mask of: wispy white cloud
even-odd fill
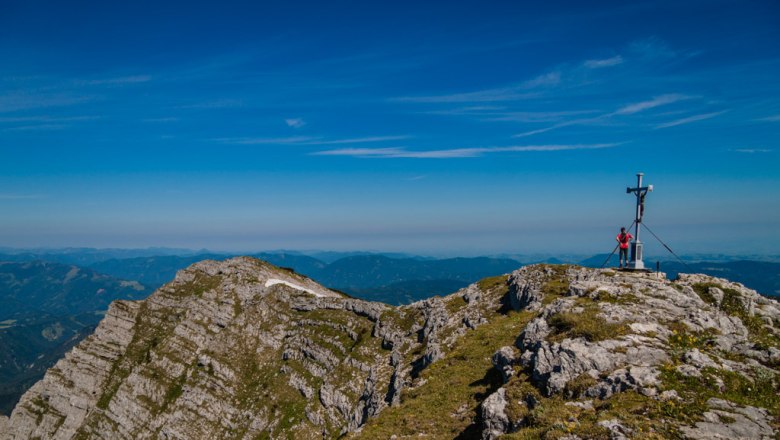
[[[520,92],[515,88],[497,88],[495,89],[489,89],[473,92],[460,93],[443,95],[416,96],[396,98],[392,101],[418,103],[448,103],[471,102],[495,102],[517,100],[530,98],[538,95],[537,93],[525,92]]]
[[[541,87],[547,87],[559,84],[561,80],[561,73],[557,71],[553,71],[528,80],[514,86],[487,89],[471,92],[440,95],[418,96],[412,96],[395,98],[391,101],[421,103],[447,103],[470,102],[496,102],[518,100],[530,98],[539,94],[531,91]]]
[[[737,149],[733,149],[732,151],[740,153],[750,154],[763,153],[768,153],[773,151],[772,149],[760,148],[741,148]]]
[[[247,137],[235,138],[221,138],[211,139],[212,141],[221,143],[245,145],[275,144],[282,145],[305,145],[309,146],[318,145],[332,145],[373,143],[411,139],[414,137],[407,135],[396,135],[392,136],[378,136],[334,139],[328,140],[321,137],[303,136],[277,137],[271,137],[251,138]]]
[[[598,59],[588,60],[583,63],[584,66],[591,69],[610,67],[622,64],[624,61],[623,56],[617,55],[610,58],[604,59]]]
[[[724,109],[723,111],[701,114],[679,119],[669,122],[658,125],[654,128],[658,129],[667,128],[677,126],[708,119],[713,118],[722,114],[726,112]]]
[[[3,131],[44,131],[59,130],[64,129],[70,127],[70,125],[64,124],[35,124],[31,125],[26,125],[4,128]]]
[[[397,154],[401,154],[406,151],[405,149],[392,147],[394,148],[348,148],[319,151],[311,153],[311,155],[334,156],[374,157],[391,157]]]
[[[0,123],[18,123],[35,122],[56,123],[73,122],[86,121],[100,119],[100,116],[82,116],[60,117],[55,117],[43,115],[36,115],[34,116],[2,117],[0,117]]]
[[[502,112],[495,116],[483,118],[484,121],[490,121],[526,122],[530,123],[539,122],[551,122],[558,121],[565,117],[596,113],[599,110],[577,110],[575,111],[536,112]]]
[[[545,74],[540,75],[532,79],[526,81],[518,86],[522,89],[530,89],[545,86],[553,86],[559,84],[561,80],[561,72],[557,71],[553,71]]]
[[[608,115],[595,116],[597,117],[576,119],[563,122],[546,127],[525,132],[513,135],[512,138],[520,138],[544,133],[569,126],[590,124],[605,120],[610,116]]]
[[[135,75],[133,76],[126,76],[120,77],[99,79],[87,80],[80,80],[76,81],[77,84],[84,85],[122,85],[142,83],[146,82],[151,81],[152,77],[149,75]]]
[[[292,128],[300,128],[306,125],[306,122],[301,118],[287,118],[289,119],[285,119],[285,121],[286,125]]]
[[[613,113],[613,115],[626,115],[633,114],[657,107],[670,104],[687,99],[691,97],[680,94],[665,94],[652,98],[652,99],[631,104],[622,107]]]
[[[411,181],[416,181],[424,179],[428,177],[427,175],[416,175],[418,176],[413,176],[406,179],[404,180]]]
[[[539,145],[492,147],[460,148],[436,150],[410,150],[402,147],[390,148],[351,148],[319,151],[310,154],[326,156],[346,156],[362,158],[410,158],[433,159],[462,158],[477,157],[492,153],[513,152],[547,152],[577,150],[589,150],[609,148],[621,145],[618,143],[611,143],[607,144],[595,144],[585,145],[581,144],[565,145]]]
[[[308,145],[329,145],[346,144],[367,143],[391,141],[404,140],[412,138],[412,136],[406,135],[398,135],[394,136],[381,136],[367,137],[351,138],[331,140],[316,140],[305,142]]]
[[[758,121],[771,122],[776,122],[780,121],[780,114],[776,114],[778,115],[774,115],[758,119]]]
[[[614,116],[632,115],[638,113],[654,108],[691,98],[690,96],[679,94],[664,94],[648,100],[626,105],[613,112],[586,118],[580,118],[561,122],[550,126],[528,131],[513,135],[514,138],[520,138],[544,133],[569,126],[595,124],[607,122]]]
[[[448,109],[434,110],[421,112],[422,114],[437,115],[469,116],[481,116],[493,114],[501,114],[501,111],[505,110],[506,106],[488,105],[476,105],[474,106],[461,106]]]

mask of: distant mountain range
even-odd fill
[[[202,250],[198,251],[185,249],[164,248],[158,247],[141,249],[89,248],[71,248],[49,249],[45,248],[25,249],[5,248],[0,246],[0,261],[29,261],[40,260],[85,266],[110,259],[121,259],[139,257],[148,257],[170,255],[176,255],[183,256],[207,253],[208,251]]]
[[[250,255],[282,267],[286,267],[313,278],[327,286],[357,296],[366,296],[374,300],[397,304],[406,303],[438,294],[444,294],[482,277],[505,272],[524,264],[537,263],[559,264],[563,263],[576,264],[587,267],[601,267],[608,255],[600,254],[589,257],[565,254],[559,258],[542,255],[511,254],[500,257],[455,258],[439,259],[400,253],[342,252],[315,251],[306,252],[286,250],[256,253]],[[53,249],[19,249],[0,248],[0,261],[25,261],[42,260],[82,266],[122,279],[135,281],[154,289],[171,280],[177,271],[204,259],[222,260],[235,255],[225,253],[165,248],[133,249],[103,249],[81,248]],[[651,256],[647,260],[651,269],[655,269],[655,260],[661,260],[661,269],[672,278],[679,272],[700,272],[715,276],[723,276],[740,282],[766,295],[780,295],[780,263],[777,256],[757,256],[741,260],[732,256],[716,254],[702,254],[686,257],[685,264]],[[617,256],[613,255],[607,263],[608,267],[617,267]]]
[[[100,320],[111,302],[116,299],[143,299],[152,291],[136,281],[125,281],[84,268],[51,262],[35,261],[31,262],[0,262],[0,358],[0,413],[8,413],[20,395],[68,350],[91,332]]]

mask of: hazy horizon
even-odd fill
[[[141,254],[151,256],[194,256],[202,254],[210,254],[230,256],[285,253],[305,255],[317,258],[321,255],[331,254],[335,256],[342,255],[381,255],[393,258],[429,258],[436,259],[481,257],[517,259],[521,264],[555,258],[567,262],[577,262],[591,257],[607,255],[611,250],[602,250],[591,252],[525,252],[518,250],[511,252],[483,253],[460,253],[442,252],[438,253],[412,252],[401,250],[363,249],[326,249],[250,248],[241,250],[197,248],[174,248],[157,246],[143,247],[109,247],[103,248],[75,246],[63,247],[12,247],[0,245],[0,254],[16,255],[27,253],[36,253],[56,255],[93,251],[97,253],[124,252]],[[773,260],[780,259],[780,253],[742,253],[695,252],[677,255],[686,260],[719,261],[756,258]],[[677,261],[675,256],[656,243],[646,243],[647,251],[645,255],[647,261]],[[134,256],[115,258],[135,258]]]

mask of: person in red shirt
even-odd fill
[[[625,267],[628,268],[628,255],[629,241],[634,238],[629,232],[628,234],[623,226],[616,238],[617,242],[618,240],[620,250],[619,255],[619,262],[620,268],[624,268],[623,261],[625,261]]]

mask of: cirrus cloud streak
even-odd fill
[[[510,152],[546,152],[580,150],[590,150],[610,148],[620,145],[622,143],[605,143],[601,144],[546,145],[505,146],[501,147],[480,147],[433,150],[412,150],[402,147],[380,148],[349,148],[319,151],[310,154],[322,156],[344,156],[362,158],[403,158],[436,159],[479,157],[488,154]]]

